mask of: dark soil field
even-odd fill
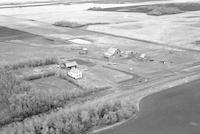
[[[34,37],[34,34],[29,33],[22,31],[9,28],[1,26],[0,27],[0,39],[5,38],[14,37],[12,36],[18,37],[25,36],[28,37],[26,36],[33,37]]]
[[[196,11],[200,10],[200,3],[172,3],[168,4],[156,4],[152,5],[136,6],[119,7],[109,8],[92,8],[88,10],[102,11],[106,11],[123,12],[134,12],[145,13],[149,14],[155,10],[156,10],[163,13],[168,14],[173,14],[185,12],[192,11]]]

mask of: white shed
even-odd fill
[[[107,50],[108,51],[104,53],[104,57],[109,58],[114,56],[122,54],[121,53],[121,51],[117,48],[110,48]]]

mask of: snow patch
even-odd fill
[[[68,41],[70,41],[77,44],[91,44],[91,42],[87,40],[81,39],[77,39],[79,38],[75,39],[71,39]]]

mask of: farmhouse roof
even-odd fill
[[[118,50],[120,49],[116,48],[110,47],[112,48],[109,48],[107,52],[110,53],[114,54],[116,51],[120,51]]]
[[[66,62],[65,65],[68,69],[70,67],[75,67],[79,65],[75,62],[77,61],[72,61],[74,62]]]
[[[117,51],[121,51],[117,48],[114,48],[112,47],[108,49],[107,52],[104,53],[104,56],[109,57],[113,56]]]

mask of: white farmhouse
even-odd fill
[[[69,76],[75,79],[81,79],[83,76],[81,71],[74,67],[72,68],[71,69],[68,73]]]

